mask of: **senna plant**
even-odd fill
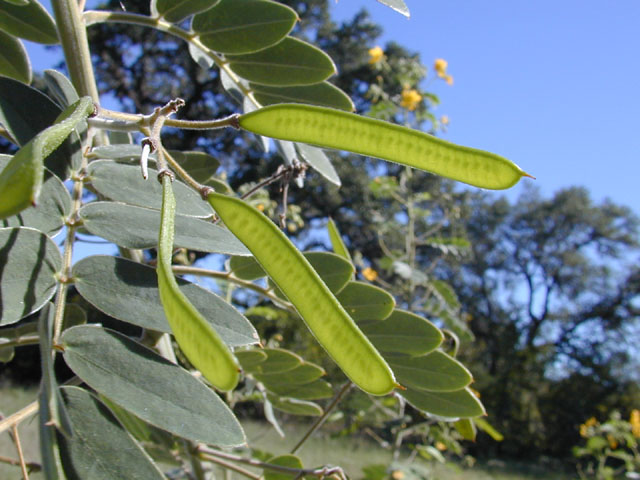
[[[335,72],[334,62],[321,50],[290,35],[298,16],[292,9],[272,0],[151,0],[149,16],[120,12],[83,10],[72,0],[53,0],[54,18],[35,0],[0,0],[0,37],[6,47],[0,57],[0,133],[16,146],[16,154],[0,156],[0,360],[7,362],[21,346],[39,344],[42,360],[41,392],[31,405],[0,421],[0,433],[37,414],[40,431],[41,468],[47,478],[166,478],[160,465],[172,465],[174,477],[204,478],[215,464],[255,479],[241,464],[294,477],[344,475],[340,468],[305,468],[295,453],[354,385],[369,396],[390,396],[430,417],[453,422],[472,438],[475,418],[484,415],[483,406],[471,390],[472,374],[443,347],[444,331],[425,318],[396,307],[394,298],[382,289],[354,279],[354,264],[334,224],[328,223],[333,252],[301,252],[270,218],[248,201],[257,187],[240,196],[216,176],[217,159],[200,152],[167,151],[161,138],[165,127],[202,130],[229,128],[250,131],[267,147],[274,144],[283,152],[284,165],[261,185],[283,179],[301,184],[307,167],[335,182],[335,172],[323,149],[344,150],[391,161],[485,188],[506,189],[528,174],[509,160],[494,154],[451,144],[419,131],[356,115],[350,97],[327,81]],[[227,118],[196,121],[175,118],[184,101],[172,98],[148,115],[117,112],[100,105],[88,48],[86,29],[107,21],[155,28],[188,43],[193,60],[219,71],[227,92],[239,102],[238,113]],[[254,326],[231,302],[181,276],[204,276],[250,291],[300,319],[347,378],[341,387],[326,382],[324,369],[289,350],[263,346]],[[278,428],[275,410],[291,415],[317,417],[310,430],[291,452],[278,452],[269,460],[254,458],[233,406],[248,399],[262,403],[266,417]],[[50,70],[43,75],[49,96],[31,86],[31,66],[20,39],[49,44],[61,43],[69,76]],[[80,233],[97,236],[118,246],[119,256],[92,255],[73,263],[73,253]],[[195,268],[175,253],[186,250],[224,255],[227,260],[222,271]],[[52,365],[60,356],[76,376],[61,385]],[[402,0],[378,0],[407,15],[408,9]],[[103,318],[103,323],[86,323],[89,310]],[[54,238],[65,232],[61,250]]]

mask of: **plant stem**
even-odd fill
[[[95,104],[99,104],[99,96],[94,75],[86,32],[86,28],[81,16],[77,2],[73,0],[52,0],[52,5],[61,43],[63,48],[66,63],[73,84],[80,96],[90,96]]]
[[[177,275],[190,275],[203,276],[211,278],[221,279],[233,283],[237,285],[254,291],[266,297],[279,306],[292,312],[297,313],[292,304],[278,297],[269,290],[259,286],[251,282],[239,279],[230,272],[226,272],[216,271],[190,266],[172,265],[173,273]]]
[[[315,476],[321,478],[336,474],[344,479],[344,473],[340,467],[331,467],[327,466],[314,469],[303,469],[283,466],[260,461],[250,458],[246,458],[201,446],[200,449],[201,455],[208,459],[212,457],[217,457],[235,462],[241,463],[260,468],[296,475],[299,477],[306,476]]]
[[[17,451],[21,469],[24,480],[28,480],[29,478],[26,462],[25,461],[17,425],[14,424],[12,427],[12,434],[13,438]]]
[[[97,23],[123,23],[149,27],[165,32],[190,43],[205,53],[220,69],[225,71],[234,82],[240,91],[252,101],[257,106],[259,105],[253,96],[252,92],[243,84],[220,55],[205,46],[194,32],[189,32],[170,23],[157,18],[136,14],[124,12],[119,12],[97,11],[92,10],[84,12],[83,17],[88,27]]]
[[[290,453],[295,454],[303,445],[307,440],[326,420],[331,412],[348,392],[353,387],[353,382],[348,381],[341,389],[332,401],[329,406],[327,406],[322,416],[317,419],[317,420],[293,448]]]
[[[226,469],[226,471],[233,471],[253,480],[260,480],[262,477],[232,463],[223,460],[211,455],[201,453],[201,456],[208,461],[216,464]]]
[[[67,291],[72,275],[72,264],[73,250],[76,232],[78,227],[78,217],[77,213],[82,205],[82,198],[84,186],[83,176],[76,174],[74,178],[72,197],[72,206],[71,213],[67,222],[67,234],[65,239],[63,255],[63,261],[61,273],[61,281],[58,290],[55,302],[55,313],[53,329],[53,345],[57,344],[61,332],[64,315]],[[81,170],[82,172],[86,167],[86,157],[83,155]]]
[[[0,421],[0,434],[25,420],[27,418],[37,413],[38,409],[38,402],[34,401],[20,410],[5,418]]]
[[[4,343],[0,344],[0,348],[19,347],[29,345],[34,345],[39,343],[39,337],[31,335],[32,336],[25,336],[14,339]]]

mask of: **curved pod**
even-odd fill
[[[170,178],[166,175],[162,177],[163,194],[157,270],[159,294],[169,324],[178,344],[188,359],[214,387],[224,391],[232,390],[238,383],[239,369],[235,358],[216,332],[189,301],[179,288],[172,271],[171,265],[174,231],[174,222],[176,205]]]
[[[495,154],[454,144],[425,133],[383,121],[329,108],[295,104],[277,104],[239,116],[240,127],[257,134],[283,140],[296,141],[327,148],[339,149],[382,159],[413,167],[482,188],[493,189],[506,189],[517,183],[522,176],[530,176],[509,160]]]
[[[347,376],[365,392],[375,395],[383,395],[392,391],[397,385],[391,370],[385,361],[360,330],[305,258],[287,237],[267,218],[259,211],[238,199],[211,192],[208,197],[209,202],[228,228],[245,244],[272,279],[293,304],[316,338]]]

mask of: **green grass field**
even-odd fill
[[[328,463],[341,466],[351,479],[363,478],[362,467],[371,464],[389,464],[392,459],[391,453],[374,443],[363,439],[333,438],[320,431],[306,443],[298,453],[307,468],[318,467]],[[463,468],[453,463],[445,465],[421,463],[421,466],[431,470],[432,478],[440,480],[532,480],[537,479],[560,480],[568,480],[576,477],[565,473],[552,471],[539,465],[494,461],[489,464],[479,463],[472,468]],[[284,424],[285,438],[281,438],[269,424],[252,421],[243,423],[250,445],[257,449],[275,454],[287,453],[307,429],[299,424]],[[36,399],[37,389],[0,387],[0,411],[5,417]],[[40,455],[38,450],[37,421],[35,416],[20,425],[19,433],[25,456],[28,461],[39,461]],[[0,458],[17,458],[16,448],[6,432],[0,435]],[[22,478],[20,468],[0,462],[0,480],[18,480]],[[43,478],[41,474],[35,473],[29,476],[31,480],[39,480]],[[234,473],[233,480],[240,480],[244,478]],[[407,476],[402,480],[416,480]]]

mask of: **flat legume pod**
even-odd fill
[[[277,104],[239,116],[240,127],[257,134],[278,139],[302,142],[321,147],[344,150],[403,164],[482,188],[493,189],[506,189],[517,183],[522,176],[530,176],[511,161],[496,154],[454,144],[425,133],[387,122],[329,108],[295,104]]]
[[[316,338],[347,376],[364,391],[374,395],[383,395],[389,393],[397,386],[392,371],[382,357],[364,335],[301,253],[276,225],[259,211],[238,199],[212,192],[208,197],[209,202],[228,228],[250,250],[266,272],[293,304]]]
[[[163,196],[159,240],[157,273],[160,298],[169,324],[178,344],[187,358],[215,388],[225,391],[232,390],[238,384],[239,368],[233,355],[214,329],[207,322],[179,289],[171,268],[174,232],[174,222],[176,205],[170,178],[165,175],[162,179],[163,189]]]

